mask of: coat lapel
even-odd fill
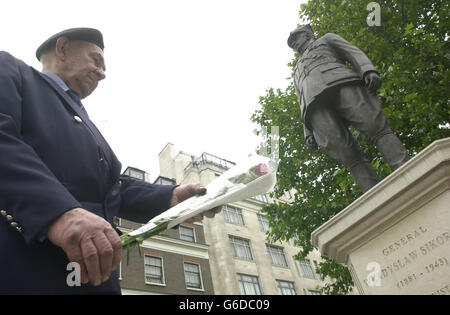
[[[85,111],[79,107],[79,105],[64,91],[51,79],[45,75],[33,68],[32,68],[35,72],[39,74],[50,86],[61,98],[63,100],[63,104],[71,110],[78,116],[83,120],[87,128],[90,129],[98,144],[101,148],[110,164],[111,169],[111,173],[114,179],[118,179],[120,174],[121,165],[114,153],[108,144],[99,131],[90,119]]]
[[[50,86],[62,99],[64,104],[67,106],[81,118],[85,121],[89,118],[85,111],[83,111],[69,95],[64,91],[51,79],[49,77],[33,68],[33,70],[39,74]]]

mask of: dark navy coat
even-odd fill
[[[50,223],[66,211],[79,206],[104,218],[112,224],[115,216],[144,223],[167,208],[174,186],[155,185],[120,175],[121,165],[106,141],[86,114],[63,90],[47,77],[6,52],[0,52],[0,282],[0,294],[30,293],[51,294],[121,293],[117,270],[108,281],[97,287],[89,285],[68,287],[66,280],[72,269],[66,270],[69,262],[64,252],[46,239],[46,230]]]

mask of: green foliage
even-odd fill
[[[381,26],[369,27],[366,22],[368,1],[356,0],[312,0],[300,6],[300,19],[309,21],[318,37],[330,32],[337,33],[365,52],[377,68],[383,79],[383,85],[379,92],[390,125],[413,156],[435,140],[450,136],[450,111],[448,92],[450,78],[449,15],[449,5],[447,0],[413,1],[398,1],[388,0],[378,1],[381,8]],[[292,83],[285,91],[270,89],[260,99],[260,109],[256,110],[251,119],[262,127],[279,126],[280,135],[279,144],[280,161],[278,171],[278,185],[273,195],[278,198],[292,190],[296,191],[291,204],[273,204],[263,207],[272,229],[268,237],[272,241],[294,239],[302,249],[298,256],[304,257],[313,249],[310,240],[313,231],[359,197],[361,193],[347,170],[330,158],[321,150],[313,152],[307,149],[304,143],[303,125],[295,90]],[[335,279],[332,284],[324,288],[324,292],[331,294],[347,294],[353,283],[347,269],[327,258],[320,268],[322,276]],[[392,172],[377,150],[356,131],[351,130],[382,179]],[[293,60],[288,63],[293,72],[299,55],[295,54]],[[291,30],[286,30],[287,37]]]
[[[324,262],[319,263],[319,267],[316,272],[321,275],[321,280],[325,280],[327,276],[335,280],[331,284],[327,284],[322,288],[320,288],[322,292],[328,295],[339,295],[343,293],[351,292],[353,284],[350,273],[346,267],[334,261],[324,257]]]

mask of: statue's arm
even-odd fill
[[[332,33],[327,33],[323,37],[327,44],[333,48],[339,56],[341,58],[345,61],[347,61],[352,64],[355,69],[360,75],[362,80],[367,73],[373,72],[378,73],[371,61],[364,52],[340,36],[336,34]]]

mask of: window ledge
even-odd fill
[[[280,268],[285,269],[289,269],[290,271],[290,269],[289,265],[286,266],[282,265],[278,265],[272,264],[272,267]]]
[[[149,282],[145,281],[146,286],[147,285],[151,285],[165,287],[166,285],[165,283],[161,284],[162,283],[157,283]]]
[[[188,290],[200,292],[205,292],[205,290],[204,289],[190,288],[185,288]]]
[[[253,259],[251,260],[244,258],[237,257],[233,256],[234,259],[237,260],[245,262],[255,263],[256,265],[256,261]]]

